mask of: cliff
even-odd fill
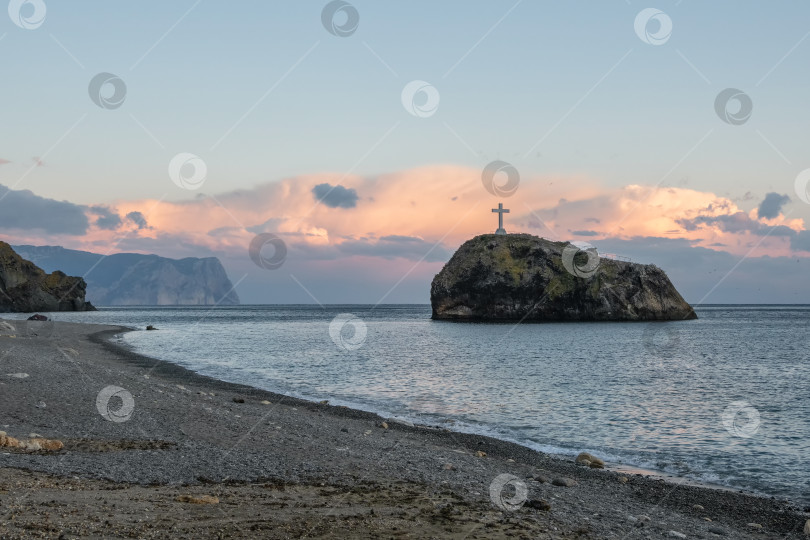
[[[80,277],[71,277],[60,271],[48,274],[31,262],[21,257],[6,242],[0,242],[0,312],[24,312],[89,311],[96,310],[91,304],[85,301],[86,282]]]
[[[554,242],[527,234],[489,235],[476,236],[462,245],[434,279],[431,286],[432,318],[445,320],[619,321],[685,320],[698,318],[692,308],[681,296],[662,270],[653,265],[644,265],[597,257],[596,250],[583,251],[568,242]]]
[[[87,298],[97,305],[119,306],[152,305],[238,305],[240,300],[218,258],[186,258],[178,260],[158,256],[127,253],[104,256],[99,254],[50,246],[15,246],[17,252],[46,269],[57,268],[67,272],[87,276]]]

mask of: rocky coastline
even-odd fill
[[[68,276],[59,270],[49,274],[29,261],[22,258],[6,243],[0,241],[0,312],[15,312],[30,313],[34,312],[91,311],[95,310],[91,303],[85,300],[86,290],[86,283],[83,278]]]

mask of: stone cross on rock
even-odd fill
[[[504,209],[502,203],[499,203],[498,209],[492,209],[492,213],[499,213],[499,226],[495,233],[495,234],[499,235],[503,235],[507,234],[503,226],[503,213],[508,213],[511,211],[508,209]]]

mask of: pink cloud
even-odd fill
[[[490,210],[502,201],[509,210],[504,225],[509,232],[527,232],[558,240],[584,239],[598,245],[598,240],[610,238],[661,237],[685,239],[695,245],[742,255],[761,241],[758,254],[790,255],[790,240],[783,234],[773,234],[762,240],[769,227],[781,227],[797,232],[805,230],[801,219],[789,220],[782,215],[766,220],[758,220],[755,208],[745,213],[734,200],[694,189],[632,185],[617,188],[605,186],[596,179],[580,176],[544,176],[523,177],[515,196],[500,199],[490,194],[482,185],[481,170],[449,165],[425,167],[375,176],[320,174],[287,178],[250,189],[217,194],[215,198],[202,196],[172,202],[152,200],[118,201],[110,205],[121,217],[138,211],[149,227],[141,227],[125,218],[114,231],[93,225],[82,239],[64,239],[64,245],[98,251],[98,245],[121,245],[124,249],[169,255],[181,249],[184,254],[195,246],[207,252],[243,256],[255,233],[272,232],[283,237],[291,251],[312,260],[369,257],[417,259],[437,246],[427,257],[435,258],[437,253],[449,253],[469,237],[494,231],[498,220]],[[352,193],[350,204],[319,204],[312,190],[321,185],[340,186],[344,193]],[[59,243],[60,239],[50,237],[47,243]]]

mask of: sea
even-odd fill
[[[585,450],[613,464],[790,500],[802,506],[810,505],[810,476],[805,463],[810,456],[810,305],[697,305],[698,320],[648,323],[459,323],[431,320],[430,305],[279,305],[275,306],[101,308],[98,312],[52,314],[55,320],[123,325],[140,329],[117,337],[118,343],[139,353],[223,380],[250,385],[283,394],[376,412],[389,417],[512,441],[546,453],[571,457]],[[159,331],[143,330],[153,324]]]

